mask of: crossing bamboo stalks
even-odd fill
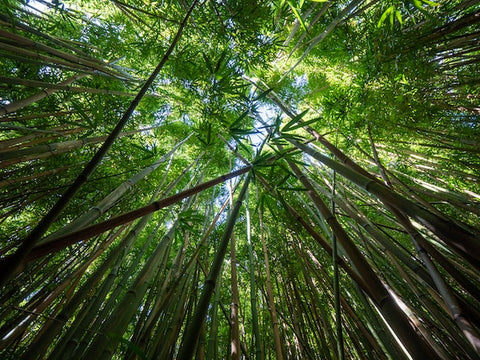
[[[377,305],[388,322],[409,352],[412,356],[421,358],[428,357],[431,350],[429,346],[416,334],[409,324],[405,316],[383,285],[382,283],[358,249],[326,206],[305,177],[294,163],[289,162],[289,165],[297,177],[308,190],[307,194],[311,199],[342,245],[359,274],[358,276],[350,271],[346,270],[349,274],[369,295]],[[291,206],[287,205],[289,211],[317,241],[321,244],[326,242]],[[322,245],[331,253],[332,249],[329,245]],[[346,269],[350,267],[345,267],[343,262],[339,260],[339,264]]]
[[[184,199],[225,181],[248,172],[252,167],[244,167],[244,168],[222,176],[204,183],[161,200],[156,201],[151,204],[115,217],[95,225],[93,225],[57,238],[55,240],[43,245],[39,245],[34,248],[26,259],[29,261],[45,255],[53,251],[57,251],[67,246],[87,239],[123,224],[130,222],[138,218],[159,210],[176,203]]]
[[[19,150],[28,147],[34,146],[42,143],[47,142],[59,137],[82,132],[87,129],[82,127],[72,128],[66,128],[63,126],[59,126],[47,131],[38,133],[37,129],[26,128],[22,129],[13,129],[16,130],[20,130],[28,132],[34,132],[34,134],[25,135],[5,140],[0,143],[0,152],[12,151],[13,150]],[[49,136],[45,136],[44,134],[53,134]]]
[[[103,199],[94,207],[71,222],[68,225],[45,238],[41,239],[37,244],[40,245],[47,243],[56,237],[61,236],[67,233],[79,230],[81,228],[91,223],[96,219],[101,216],[107,211],[130,189],[138,182],[157,169],[160,165],[174,154],[177,149],[189,139],[191,135],[189,136],[177,144],[166,154],[161,157],[151,165],[137,173],[121,184],[113,191]]]
[[[413,329],[405,328],[409,322],[400,315],[403,314],[399,308],[395,309],[395,307],[388,309],[393,312],[387,314],[387,310],[382,307],[382,303],[389,302],[393,304],[393,301],[371,268],[362,256],[349,237],[315,191],[313,187],[295,163],[289,162],[290,167],[301,182],[308,190],[307,194],[320,212],[325,220],[331,227],[335,236],[342,245],[355,267],[368,285],[373,287],[372,292],[373,298],[380,308],[385,317],[390,321],[392,321],[391,325],[395,332],[400,338],[411,354],[417,352],[417,357],[424,351],[428,351],[429,347],[424,345],[423,341],[419,341],[413,334]],[[397,314],[397,317],[391,317],[392,314]],[[415,344],[413,348],[409,346]]]
[[[21,100],[17,100],[5,105],[0,105],[0,116],[15,112],[25,107],[33,104],[38,102],[46,97],[51,95],[57,91],[56,89],[46,89],[42,91]],[[63,86],[67,86],[71,84],[75,81],[87,76],[87,74],[79,74],[71,77],[59,83],[59,85]]]
[[[203,288],[202,294],[199,300],[194,314],[184,333],[183,342],[178,354],[177,359],[182,360],[188,360],[193,357],[199,335],[198,330],[205,320],[211,297],[215,288],[215,285],[221,269],[228,246],[231,235],[235,224],[250,181],[250,176],[247,177],[240,193],[237,198],[235,205],[228,217],[225,229],[221,239],[213,262]]]
[[[53,48],[43,44],[36,42],[23,36],[0,29],[0,38],[2,37],[10,40],[18,47],[16,51],[22,55],[29,54],[33,55],[35,53],[28,51],[28,52],[19,47],[20,46],[31,48],[48,53],[61,59],[63,59],[71,63],[80,65],[95,69],[103,73],[119,78],[123,78],[124,75],[107,68],[108,63],[102,66],[97,62],[94,62]],[[10,51],[15,52],[15,50],[10,47]]]
[[[69,286],[73,284],[72,280],[83,275],[83,274],[93,261],[99,257],[103,252],[113,241],[118,236],[119,232],[117,232],[111,236],[95,250],[93,254],[72,274],[63,280],[63,282],[56,286],[55,290],[44,299],[42,301],[33,311],[36,313],[41,313]],[[16,340],[16,337],[25,332],[26,328],[31,325],[32,316],[30,315],[26,320],[22,321],[23,325],[20,327],[17,326],[14,331],[9,334],[8,338],[3,338],[0,344],[0,348],[4,348],[5,345],[9,345],[12,341]]]
[[[396,208],[420,222],[436,235],[447,243],[453,246],[461,255],[480,270],[480,245],[474,234],[465,230],[452,222],[447,222],[443,219],[405,198],[393,192],[388,188],[382,184],[367,177],[328,158],[310,147],[300,143],[294,139],[287,138],[288,141],[317,160],[330,167],[346,178],[365,190],[379,198],[382,202],[387,203]]]
[[[10,77],[0,76],[0,83],[12,85],[19,85],[27,87],[36,87],[44,89],[61,90],[74,93],[88,93],[95,94],[116,95],[120,96],[133,97],[137,95],[136,93],[132,93],[124,91],[96,88],[77,86],[73,86],[62,84],[54,84],[42,81],[16,78]],[[155,97],[156,95],[152,94],[148,94],[145,96],[151,96]]]
[[[46,40],[50,43],[72,51],[85,58],[93,62],[103,64],[103,62],[95,58],[93,58],[86,53],[71,44],[65,39],[62,40],[51,36],[42,32],[35,28],[27,24],[23,23],[21,19],[13,19],[10,17],[0,13],[0,23],[2,26],[9,27],[13,29],[17,28],[28,34],[31,34],[42,38]],[[86,46],[89,44],[80,44]]]
[[[5,259],[2,259],[0,263],[0,287],[16,272],[18,267],[23,261],[38,241],[48,229],[69,202],[97,167],[132,115],[135,109],[160,71],[162,69],[179,41],[184,28],[198,0],[194,0],[191,6],[187,12],[176,34],[169,47],[159,63],[128,108],[111,133],[94,156],[74,182],[32,231],[24,240],[21,246],[13,256]],[[13,110],[8,111],[4,108],[5,114]]]
[[[0,152],[0,168],[4,168],[20,162],[24,162],[32,160],[44,159],[67,152],[71,150],[77,149],[89,144],[95,144],[104,141],[108,136],[98,136],[76,140],[71,140],[58,143],[52,143],[34,146],[23,149]],[[124,137],[150,130],[155,127],[147,128],[130,131],[118,134],[118,137]]]
[[[144,295],[151,280],[155,272],[160,256],[172,240],[176,225],[173,225],[167,233],[143,267],[142,270],[136,278],[133,284],[117,306],[115,311],[105,323],[102,327],[101,332],[97,335],[85,354],[84,359],[94,358],[99,359],[110,359],[113,355],[115,349],[119,342],[119,339],[123,334]],[[117,337],[107,337],[109,333],[117,334]]]

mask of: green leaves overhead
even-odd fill
[[[338,359],[345,357],[363,359],[478,358],[480,292],[479,237],[480,195],[479,122],[480,75],[478,2],[467,0],[338,0],[209,0],[196,3],[192,0],[90,0],[40,1],[0,0],[0,160],[0,279],[10,272],[0,291],[0,358],[37,360],[66,358],[145,359],[203,358],[294,359]],[[111,147],[100,157],[95,155],[142,88],[146,91]],[[30,242],[32,230],[39,226],[45,234]],[[152,82],[145,82],[157,65],[160,71]],[[67,193],[62,212],[56,204]]]

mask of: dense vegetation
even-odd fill
[[[0,5],[0,358],[10,359],[243,359],[480,359],[480,102],[480,4],[471,0],[336,0],[177,0],[65,0],[1,0]]]

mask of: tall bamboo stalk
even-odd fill
[[[199,335],[198,330],[204,322],[212,294],[214,290],[216,282],[222,266],[232,232],[242,204],[243,199],[246,193],[250,179],[250,176],[247,177],[233,209],[228,218],[224,232],[220,241],[219,247],[216,254],[203,288],[202,294],[198,302],[194,316],[188,325],[185,332],[182,345],[178,354],[177,359],[182,360],[189,360],[193,357]]]

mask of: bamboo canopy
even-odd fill
[[[120,0],[100,1],[4,0],[0,6],[0,359],[51,359],[333,359],[480,359],[480,3],[469,0],[350,0],[328,1],[282,0]]]

